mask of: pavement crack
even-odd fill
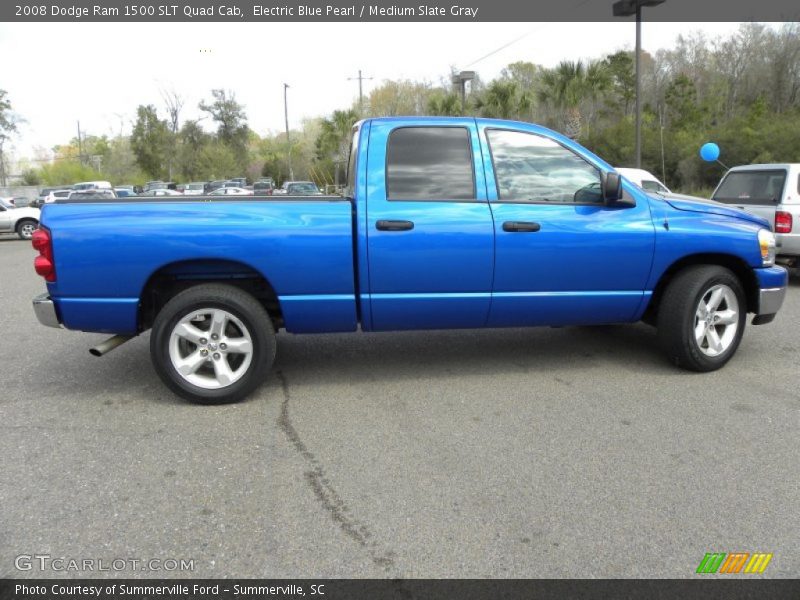
[[[368,552],[373,563],[389,573],[394,570],[395,564],[394,553],[382,551],[368,526],[354,517],[342,497],[333,486],[321,463],[301,438],[290,418],[289,407],[290,396],[287,379],[279,369],[276,375],[281,384],[283,399],[278,420],[278,425],[298,453],[308,465],[304,473],[304,478],[322,507],[343,532],[347,536]]]

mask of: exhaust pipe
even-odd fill
[[[94,356],[101,357],[129,340],[134,336],[116,335],[94,347],[90,348],[89,352]]]

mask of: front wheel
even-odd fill
[[[38,228],[38,224],[35,220],[26,219],[18,223],[16,229],[17,234],[21,239],[26,240],[31,240],[34,232]]]
[[[725,365],[735,353],[741,341],[746,321],[746,304],[743,290],[737,277],[730,271],[722,267],[710,265],[698,265],[686,269],[675,276],[668,286],[662,298],[658,315],[658,336],[662,347],[674,364],[694,371],[705,372],[716,370]]]
[[[174,296],[159,312],[153,325],[151,337],[151,358],[155,369],[165,384],[178,395],[195,403],[210,404],[235,402],[244,398],[260,384],[273,363],[276,351],[275,332],[266,310],[255,298],[235,287],[221,284],[205,284],[193,287]]]

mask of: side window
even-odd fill
[[[388,200],[449,201],[476,200],[472,155],[468,129],[460,127],[408,127],[395,129],[389,136],[387,151],[387,164],[386,183]]]
[[[499,200],[512,202],[602,204],[600,171],[572,151],[549,139],[538,135],[515,131],[499,130],[487,130],[497,184]]]

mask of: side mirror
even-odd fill
[[[610,205],[614,204],[622,198],[622,178],[618,173],[611,171],[601,175],[601,188],[603,201],[606,205]]]

